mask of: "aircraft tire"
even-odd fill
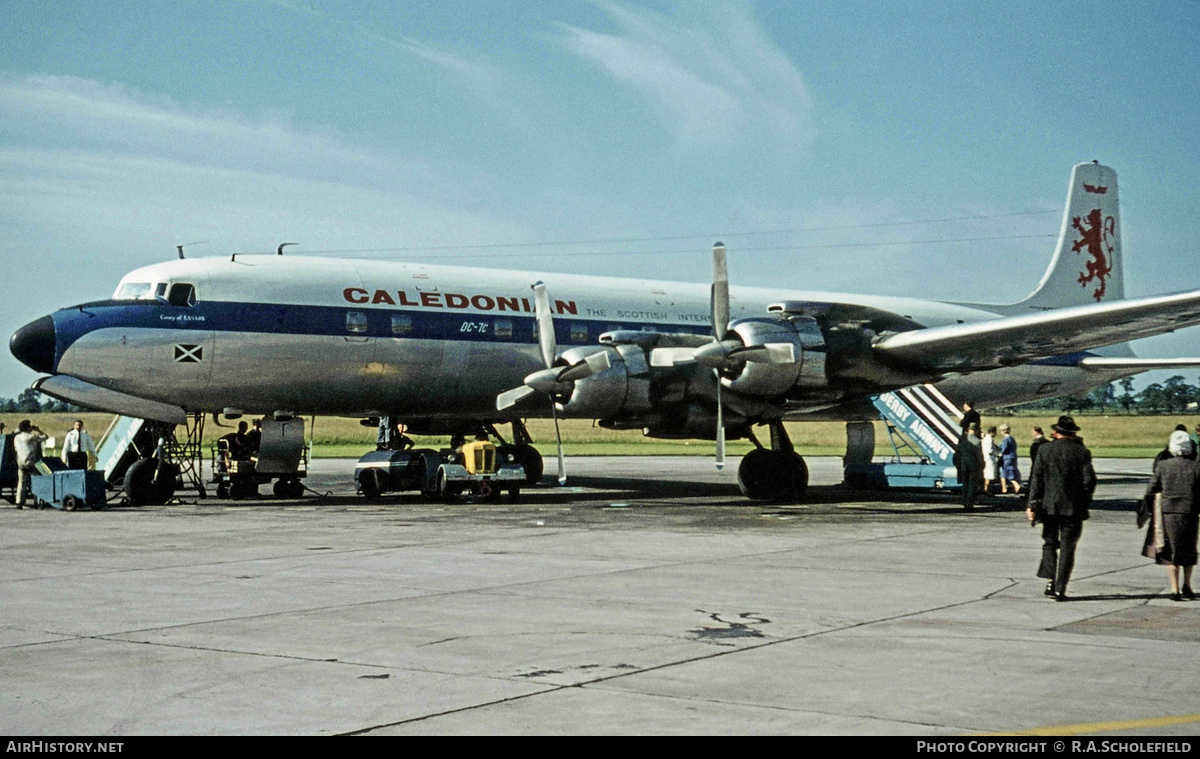
[[[165,504],[174,496],[180,474],[180,467],[176,464],[167,462],[155,467],[153,483],[154,492],[152,504],[157,505]],[[157,459],[151,459],[157,462]]]
[[[155,474],[158,467],[158,459],[152,457],[139,460],[130,465],[126,472],[123,483],[125,492],[130,504],[134,506],[150,505],[154,503],[157,493],[155,485]]]
[[[738,470],[738,485],[742,494],[753,500],[780,502],[787,500],[794,491],[794,472],[796,467],[789,454],[760,448],[751,451],[743,458]]]

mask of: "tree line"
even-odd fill
[[[32,388],[27,388],[16,398],[0,398],[0,413],[18,413],[22,414],[39,413],[76,413],[88,410],[76,405],[44,396]]]
[[[1177,414],[1196,409],[1200,403],[1200,387],[1188,383],[1184,376],[1175,374],[1161,383],[1151,383],[1135,394],[1132,379],[1127,378],[1095,388],[1085,396],[1061,396],[1014,407],[1031,410],[1052,410],[1070,413],[1087,412],[1107,414],[1117,413],[1138,414]]]

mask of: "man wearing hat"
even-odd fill
[[[1052,440],[1040,447],[1029,481],[1029,500],[1026,514],[1033,524],[1042,521],[1043,553],[1037,576],[1049,580],[1044,593],[1054,596],[1056,601],[1067,601],[1066,589],[1074,563],[1075,551],[1097,482],[1089,451],[1077,436],[1080,428],[1071,416],[1060,416],[1057,424],[1052,426]]]

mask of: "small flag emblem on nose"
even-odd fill
[[[174,361],[178,363],[200,363],[203,359],[202,345],[175,344],[174,349]]]

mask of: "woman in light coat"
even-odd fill
[[[1196,598],[1191,586],[1192,573],[1197,560],[1198,515],[1200,511],[1200,465],[1191,457],[1194,447],[1186,431],[1176,431],[1171,435],[1168,446],[1171,457],[1158,462],[1146,494],[1148,500],[1160,496],[1154,507],[1142,553],[1167,568],[1171,599],[1177,601]],[[1180,584],[1180,567],[1183,576]]]
[[[995,439],[997,432],[995,425],[987,428],[986,433],[981,440],[981,447],[984,461],[983,494],[989,494],[991,483],[997,478],[998,448]]]

